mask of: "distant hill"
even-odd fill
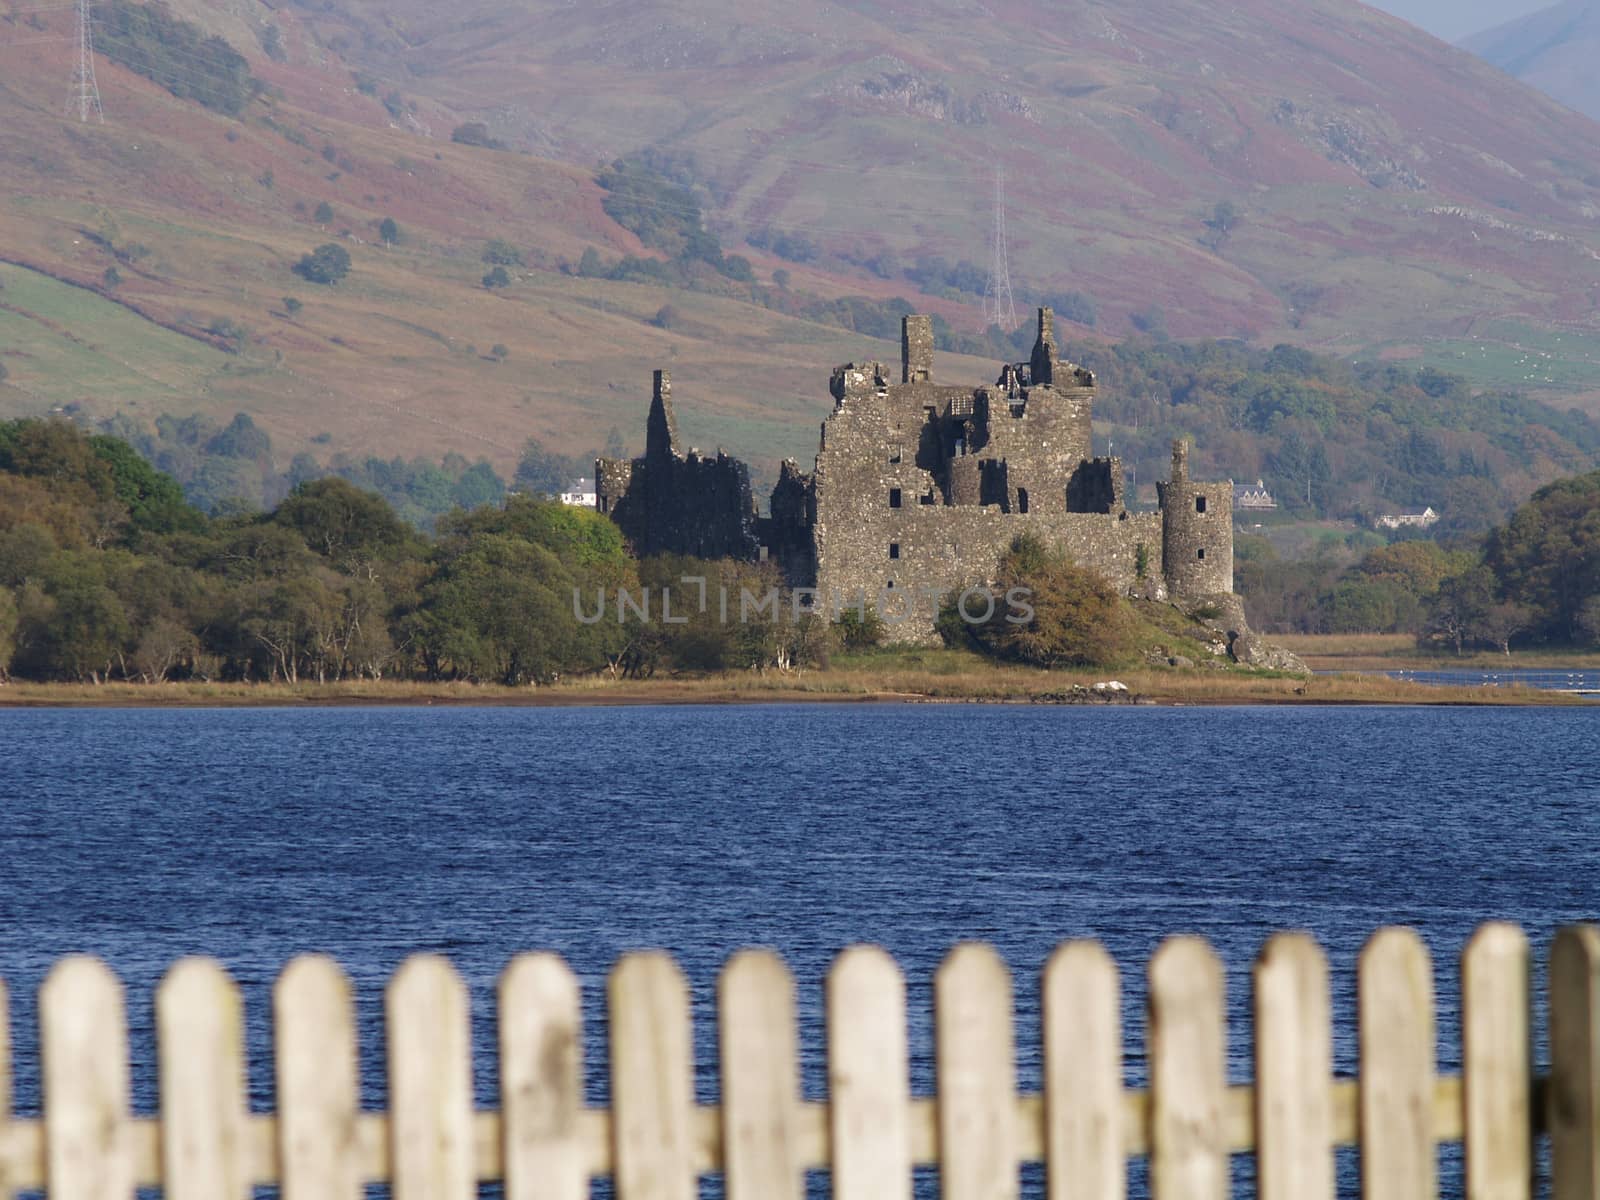
[[[1567,0],[1551,7],[1498,26],[1463,40],[1462,46],[1510,74],[1543,91],[1577,111],[1600,119],[1600,80],[1593,67],[1600,56],[1600,4],[1590,0]]]
[[[1240,0],[1225,7],[1192,0],[940,0],[918,5],[709,0],[462,0],[444,10],[415,0],[172,0],[171,14],[198,27],[157,54],[98,63],[109,123],[82,125],[61,115],[72,47],[71,11],[0,3],[0,417],[74,406],[91,416],[250,413],[282,454],[485,454],[507,476],[526,436],[578,455],[598,449],[613,425],[637,449],[652,365],[673,368],[686,439],[764,462],[814,451],[829,365],[854,357],[890,357],[897,300],[938,314],[974,357],[941,356],[945,379],[992,379],[981,308],[997,167],[1003,168],[1018,309],[1047,298],[1082,323],[1075,337],[1223,337],[1466,372],[1483,383],[1541,389],[1565,403],[1600,401],[1600,127],[1419,30],[1350,0]],[[249,97],[201,95],[218,51],[201,33],[247,60]],[[325,287],[293,273],[303,255],[331,242],[352,256],[349,278]],[[689,236],[681,218],[703,212],[707,238]],[[650,166],[604,172],[611,160],[631,154]],[[485,262],[503,241],[522,262]]]

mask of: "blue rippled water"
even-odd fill
[[[1129,1048],[1142,1044],[1142,964],[1164,935],[1190,931],[1211,937],[1229,965],[1235,1078],[1248,1078],[1244,1036],[1249,962],[1271,930],[1308,927],[1325,943],[1335,972],[1338,1065],[1352,1066],[1353,960],[1366,936],[1384,922],[1420,927],[1437,957],[1442,1066],[1454,1063],[1455,957],[1476,924],[1495,917],[1522,922],[1541,948],[1559,923],[1600,918],[1600,710],[1324,709],[1092,709],[977,706],[805,706],[739,708],[0,711],[0,972],[12,987],[21,1112],[37,1108],[33,993],[53,960],[80,950],[104,956],[128,982],[134,1027],[136,1105],[153,1109],[150,995],[162,969],[186,953],[220,957],[246,988],[254,1101],[270,1108],[267,988],[289,956],[312,949],[336,954],[358,982],[367,1101],[381,1103],[380,986],[405,954],[426,949],[450,955],[473,989],[480,1103],[492,1105],[492,983],[512,954],[535,948],[561,951],[585,980],[592,1097],[604,1098],[601,981],[620,952],[662,946],[677,954],[695,986],[698,1057],[710,1066],[714,975],[729,952],[752,943],[780,948],[799,978],[808,1095],[821,1094],[821,979],[835,951],[858,940],[887,945],[908,971],[918,1087],[929,1082],[929,979],[941,955],[960,938],[995,942],[1016,972],[1022,1083],[1037,1086],[1037,970],[1060,939],[1093,935],[1106,941],[1124,970]]]

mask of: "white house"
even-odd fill
[[[560,500],[562,504],[593,509],[597,507],[597,496],[594,479],[579,479],[571,483],[568,490],[561,493]]]
[[[1233,501],[1235,513],[1241,510],[1266,511],[1277,509],[1278,504],[1266,488],[1263,480],[1259,479],[1253,484],[1236,482],[1233,486]]]
[[[1404,528],[1427,528],[1437,523],[1440,519],[1439,515],[1429,506],[1420,511],[1410,510],[1395,514],[1386,514],[1375,517],[1374,523],[1375,527],[1393,530]]]

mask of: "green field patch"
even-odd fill
[[[1600,385],[1600,336],[1577,331],[1541,328],[1510,322],[1487,323],[1471,337],[1428,342],[1418,363],[1467,377],[1480,386],[1525,391],[1552,389],[1563,391],[1592,390]]]
[[[139,401],[165,401],[174,397],[191,398],[207,378],[230,362],[228,354],[166,329],[124,307],[88,291],[25,268],[0,264],[0,358],[8,367],[11,382],[21,389],[58,404],[91,399],[122,405]]]

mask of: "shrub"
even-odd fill
[[[333,285],[345,278],[352,266],[348,252],[336,244],[327,243],[304,255],[294,269],[295,273],[310,282],[322,285]]]
[[[115,266],[107,268],[102,277],[104,283],[107,288],[115,288],[121,284],[122,280],[120,273]]]
[[[978,605],[970,602],[965,614],[958,611],[959,595],[947,597],[938,627],[948,642],[964,637],[979,650],[994,657],[1042,667],[1105,666],[1117,661],[1128,652],[1132,629],[1127,609],[1113,587],[1097,573],[1075,566],[1067,556],[1051,549],[1029,534],[1018,538],[998,564],[993,589],[995,604],[985,620],[973,621]]]
[[[283,300],[284,309],[290,317],[294,317],[302,310],[303,306],[302,302],[296,298],[291,296],[285,296]]]
[[[525,266],[523,254],[514,244],[496,237],[488,242],[482,255],[482,261],[487,264],[509,266]]]
[[[832,627],[841,648],[847,651],[866,650],[882,644],[886,633],[884,621],[870,604],[862,609],[846,609],[834,623]]]
[[[503,266],[496,266],[482,277],[482,285],[488,289],[504,288],[510,285],[511,279]]]
[[[378,229],[379,235],[386,245],[396,245],[402,240],[402,234],[398,225],[392,217],[385,217],[379,225]]]
[[[507,147],[504,142],[491,136],[486,124],[482,122],[469,122],[456,127],[452,132],[451,141],[460,144],[497,150],[502,150]]]
[[[313,212],[313,220],[320,225],[329,225],[335,220],[335,213],[328,201],[321,201]]]

